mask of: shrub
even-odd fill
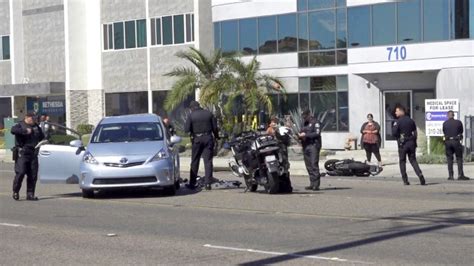
[[[69,145],[70,141],[78,139],[77,138],[77,137],[70,135],[61,135],[57,134],[59,135],[51,135],[49,142],[53,144],[64,145]]]
[[[432,154],[428,155],[427,154],[417,157],[417,159],[418,163],[423,164],[445,164],[446,162],[446,156],[437,154]]]
[[[92,133],[94,126],[90,124],[79,124],[76,129],[81,135],[90,134]]]

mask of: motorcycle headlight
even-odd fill
[[[83,160],[85,163],[92,164],[97,164],[95,165],[99,164],[98,162],[93,156],[90,152],[86,152],[83,158]]]
[[[165,149],[162,148],[158,153],[151,158],[150,158],[148,162],[157,161],[165,159],[168,159],[169,158],[169,154],[167,153]]]

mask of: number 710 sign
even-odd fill
[[[407,51],[405,46],[396,46],[392,47],[388,47],[386,48],[388,52],[388,61],[394,61],[405,60],[407,56]]]

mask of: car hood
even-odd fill
[[[87,150],[95,157],[105,157],[114,156],[112,157],[121,156],[125,157],[128,156],[140,156],[149,157],[154,155],[160,151],[165,146],[163,141],[148,141],[146,142],[133,142],[111,143],[92,143],[88,145]]]

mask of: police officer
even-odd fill
[[[40,141],[44,139],[44,135],[40,127],[34,120],[34,114],[27,114],[24,119],[24,120],[12,127],[11,132],[15,137],[15,145],[13,153],[14,154],[13,158],[15,162],[15,176],[13,184],[13,200],[19,200],[19,193],[25,174],[27,175],[27,200],[39,200],[35,195],[35,187],[37,179],[38,163],[37,152],[35,148]]]
[[[192,156],[190,178],[189,184],[186,186],[191,189],[195,189],[201,155],[203,157],[205,169],[205,188],[210,191],[211,187],[211,184],[213,180],[213,152],[215,143],[214,139],[218,139],[218,134],[217,121],[214,115],[209,111],[201,108],[198,102],[192,101],[189,106],[192,112],[187,118],[185,126],[185,132],[191,134],[192,146]]]
[[[166,131],[167,139],[170,140],[171,136],[172,136],[176,135],[176,131],[174,127],[171,123],[170,119],[167,117],[166,116],[163,120],[163,123],[165,127]]]
[[[454,111],[447,111],[448,119],[443,124],[443,131],[445,143],[445,147],[448,166],[448,170],[449,176],[448,180],[454,180],[453,163],[453,154],[455,154],[457,162],[458,170],[458,180],[469,180],[469,177],[464,176],[463,167],[463,150],[461,142],[463,138],[463,125],[461,121],[454,119]]]
[[[310,181],[310,185],[304,188],[307,190],[312,190],[316,191],[320,189],[320,179],[319,162],[319,158],[321,146],[321,126],[319,122],[311,115],[309,110],[305,110],[302,114],[303,121],[303,125],[298,136],[301,141],[303,148],[304,160],[306,168],[308,172]]]
[[[421,170],[418,164],[416,159],[417,135],[417,130],[415,122],[409,117],[405,115],[406,111],[404,107],[398,106],[395,111],[395,113],[398,119],[394,123],[392,129],[392,133],[395,138],[397,138],[398,144],[399,161],[399,165],[403,181],[405,185],[410,185],[406,171],[406,158],[407,156],[416,174],[419,178],[421,185],[425,185],[425,180]]]

